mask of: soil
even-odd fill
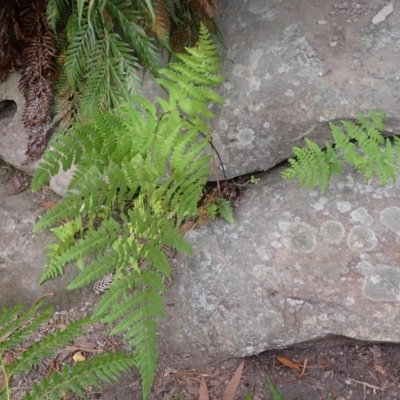
[[[247,393],[252,393],[254,400],[269,400],[273,398],[266,381],[267,376],[271,378],[286,400],[326,400],[330,394],[334,400],[358,400],[365,399],[388,400],[400,398],[399,378],[400,360],[400,346],[393,344],[365,344],[353,342],[347,344],[303,349],[297,348],[266,352],[259,355],[245,359],[245,365],[236,399],[246,399]],[[153,399],[173,399],[172,393],[180,400],[191,400],[198,399],[198,390],[201,378],[204,375],[208,388],[210,399],[223,399],[224,392],[229,381],[232,377],[241,360],[232,360],[216,366],[203,369],[192,374],[187,371],[166,374],[161,372],[158,374],[153,392]],[[292,369],[281,363],[279,359],[285,362],[292,362],[298,365],[298,369]],[[303,375],[303,366],[306,361],[306,367]],[[132,396],[134,400],[141,398]],[[174,368],[172,363],[169,368]],[[162,363],[166,365],[166,359]]]

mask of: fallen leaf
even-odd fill
[[[330,370],[323,372],[320,377],[320,379],[321,381],[325,381],[330,378],[333,377],[334,373],[333,370]]]
[[[20,189],[21,185],[21,183],[16,174],[15,173],[12,177],[13,182],[16,190]]]
[[[13,356],[11,352],[8,352],[5,359],[4,364],[4,366],[7,366],[13,364],[14,360]]]
[[[382,357],[381,356],[381,350],[380,346],[377,345],[373,345],[370,349],[371,353],[372,352],[374,359]]]
[[[376,363],[373,363],[374,369],[379,373],[383,375],[385,374],[385,370],[384,370],[383,366]]]
[[[199,391],[199,400],[209,400],[209,397],[207,385],[205,380],[204,377],[202,377],[200,382]]]
[[[228,384],[223,397],[223,400],[234,400],[236,395],[237,390],[239,385],[243,369],[245,361],[242,361],[240,365],[238,367],[235,373],[232,378]]]
[[[0,381],[0,393],[5,389],[7,385],[5,376],[2,374]],[[8,376],[7,377],[8,379]]]
[[[73,358],[74,362],[81,362],[86,360],[85,356],[79,351],[75,353],[72,358]]]
[[[79,347],[89,349],[94,349],[97,347],[97,343],[94,342],[94,341],[84,338],[77,338],[79,339],[75,340],[73,344],[75,347]]]
[[[195,223],[194,219],[184,224],[179,227],[179,233],[184,234],[191,230],[193,227]]]
[[[173,372],[170,374],[177,378],[191,377],[195,377],[202,376],[207,377],[213,375],[214,377],[213,371],[212,370],[208,371],[179,371]]]
[[[40,203],[48,210],[54,207],[57,203],[52,201],[41,200]]]
[[[296,370],[298,370],[300,369],[298,364],[294,363],[293,362],[289,360],[284,357],[277,357],[277,360],[281,363],[289,368]]]
[[[63,330],[67,329],[68,326],[66,324],[62,323],[53,323],[52,326],[52,328],[54,328],[58,329]]]
[[[176,388],[172,388],[169,392],[163,394],[163,396],[161,400],[171,400],[174,396],[174,394],[176,390]]]

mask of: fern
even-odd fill
[[[86,361],[77,363],[70,369],[65,365],[60,373],[53,370],[49,379],[45,378],[41,382],[40,386],[34,384],[32,393],[28,393],[25,397],[26,400],[57,399],[63,398],[67,390],[73,392],[81,398],[85,398],[84,393],[89,381],[94,387],[101,388],[99,381],[100,379],[109,383],[120,377],[121,372],[128,372],[135,364],[134,356],[128,357],[123,353],[114,352],[97,356],[89,362]]]
[[[389,179],[396,182],[396,172],[399,168],[400,154],[400,140],[395,136],[394,141],[394,147],[389,139],[382,136],[385,128],[383,121],[385,114],[368,111],[369,119],[359,113],[357,117],[358,124],[348,121],[341,121],[345,131],[333,123],[329,123],[335,143],[335,149],[327,143],[325,153],[312,141],[305,139],[308,148],[293,147],[293,151],[296,157],[288,160],[291,166],[282,173],[283,177],[288,180],[292,180],[298,177],[300,187],[312,189],[319,184],[322,194],[326,189],[332,173],[342,173],[341,164],[336,149],[340,150],[344,160],[364,174],[367,180],[371,179],[375,174],[379,175],[381,186],[387,185]]]
[[[286,400],[276,387],[272,380],[267,376],[267,382],[271,391],[274,400]]]
[[[41,281],[61,273],[67,263],[77,260],[80,272],[68,288],[73,289],[92,284],[108,274],[113,274],[113,280],[93,314],[113,326],[112,333],[124,333],[124,338],[135,350],[135,359],[141,372],[144,398],[149,394],[156,366],[157,356],[156,319],[164,316],[162,299],[158,293],[164,290],[163,277],[170,277],[171,269],[163,248],[168,247],[190,254],[191,248],[178,230],[183,221],[198,214],[197,205],[210,172],[210,157],[205,150],[210,141],[207,126],[202,118],[214,116],[207,106],[210,101],[222,103],[222,99],[211,89],[225,79],[217,74],[219,67],[218,51],[202,26],[199,41],[195,49],[188,49],[188,54],[176,56],[177,61],[169,65],[167,69],[158,71],[158,81],[169,93],[168,99],[157,99],[161,114],[157,113],[157,106],[139,96],[133,96],[130,102],[120,102],[115,109],[93,115],[89,124],[75,123],[65,136],[57,135],[52,149],[46,153],[33,179],[34,192],[61,168],[65,170],[74,165],[76,169],[65,198],[40,219],[34,229],[49,228],[62,222],[62,226],[52,228],[58,239],[57,243],[50,245],[48,268]],[[233,223],[233,218],[227,203],[222,200],[218,205],[219,212]]]
[[[218,212],[221,216],[223,218],[231,224],[234,224],[234,219],[233,214],[231,209],[231,205],[229,201],[225,199],[218,199],[217,202],[217,210]]]
[[[135,366],[135,357],[126,355],[122,353],[110,353],[105,355],[94,356],[90,362],[77,363],[71,370],[66,364],[60,374],[54,370],[49,379],[43,378],[40,386],[34,385],[32,391],[26,393],[25,399],[58,399],[64,397],[67,392],[71,391],[76,393],[79,397],[84,397],[84,391],[88,382],[97,387],[101,387],[99,380],[109,382],[118,378],[120,372],[127,372]],[[90,319],[82,319],[73,322],[66,328],[57,330],[21,353],[18,358],[14,356],[12,363],[6,365],[1,362],[0,374],[2,373],[6,383],[6,389],[0,392],[0,399],[9,398],[8,388],[11,380],[18,376],[30,371],[41,363],[44,358],[55,357],[56,351],[68,345],[82,333],[85,326],[90,323]],[[50,305],[43,311],[43,302],[39,302],[22,314],[22,303],[10,310],[4,308],[0,316],[0,361],[3,355],[18,348],[20,352],[24,341],[30,337],[43,324],[49,320],[52,315],[52,309]]]

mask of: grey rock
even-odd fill
[[[248,356],[270,349],[287,347],[297,343],[320,340],[330,336],[343,336],[366,341],[400,342],[400,332],[397,327],[400,316],[400,273],[397,248],[400,235],[400,183],[382,188],[376,180],[370,184],[366,183],[359,174],[348,168],[343,176],[333,178],[326,193],[304,191],[298,188],[295,182],[282,181],[280,168],[261,179],[260,185],[245,190],[235,211],[236,224],[233,226],[219,220],[186,234],[194,249],[193,256],[180,257],[173,285],[167,297],[168,320],[162,325],[161,334],[169,338],[168,347],[179,354],[190,352],[191,358],[200,364],[234,356]]]
[[[322,145],[331,139],[328,122],[351,117],[368,109],[380,110],[384,107],[388,117],[387,126],[389,131],[400,130],[400,122],[398,117],[400,82],[396,77],[400,60],[400,49],[397,44],[400,33],[400,14],[392,13],[390,30],[384,30],[376,25],[373,31],[367,28],[370,18],[359,15],[357,24],[348,24],[341,30],[338,43],[331,41],[327,32],[325,40],[321,40],[321,27],[314,22],[319,20],[309,18],[306,6],[290,13],[281,1],[235,2],[221,1],[222,18],[219,24],[225,36],[226,51],[221,47],[222,56],[226,57],[221,72],[228,78],[218,91],[225,100],[225,105],[212,108],[218,117],[211,122],[214,143],[221,157],[227,178],[271,168],[292,155],[292,146],[301,144],[304,137],[310,137]],[[161,93],[149,79],[144,85],[144,92],[153,98]],[[378,65],[385,79],[378,82],[371,78]],[[257,14],[253,14],[255,3],[260,7]],[[335,5],[336,9],[349,7],[343,4]],[[351,70],[357,65],[362,66],[356,73]],[[375,0],[369,6],[381,4]],[[223,174],[220,166],[220,179]],[[332,34],[337,35],[338,28]],[[309,58],[310,53],[316,54]]]
[[[1,142],[0,151],[0,158],[19,169],[32,175],[38,163],[37,162],[27,165],[23,165],[26,158],[25,153],[27,146],[28,134],[23,125],[22,119],[25,101],[23,96],[18,87],[20,76],[19,74],[14,73],[9,75],[5,81],[0,86],[0,138]],[[7,108],[8,112],[4,112]]]
[[[64,275],[48,281],[42,285],[38,285],[40,277],[46,270],[47,259],[45,257],[47,245],[57,240],[49,230],[45,230],[33,233],[32,228],[45,209],[38,204],[40,198],[27,190],[17,195],[9,196],[5,194],[11,190],[0,183],[0,303],[1,307],[12,307],[21,301],[27,306],[31,305],[44,294],[54,293],[50,300],[57,310],[67,310],[73,307],[80,307],[87,302],[94,304],[99,300],[91,288],[77,291],[67,291],[66,287],[77,274],[77,269],[72,266],[66,266]]]
[[[361,16],[357,24],[344,28],[338,43],[320,38],[320,27],[308,15],[307,7],[292,11],[286,9],[282,0],[253,0],[246,2],[236,2],[222,0],[220,6],[223,17],[219,24],[224,33],[226,50],[221,45],[221,53],[225,60],[221,71],[228,79],[218,91],[226,101],[225,106],[214,106],[213,110],[218,117],[210,123],[214,144],[220,154],[227,178],[268,169],[292,155],[292,145],[299,145],[304,137],[309,137],[321,144],[332,140],[327,122],[345,118],[353,118],[356,113],[369,109],[381,110],[383,106],[388,116],[388,131],[400,130],[398,114],[400,82],[397,78],[400,50],[397,44],[400,33],[400,13],[392,13],[390,29],[386,29],[387,21],[367,29],[370,20],[365,16]],[[16,102],[17,112],[13,118],[0,120],[0,133],[2,140],[0,157],[20,169],[32,174],[38,163],[23,166],[27,135],[21,123],[23,99],[18,90],[18,75],[12,75],[0,87],[0,99],[10,99]],[[144,92],[152,98],[163,93],[149,77],[144,84]],[[335,10],[351,7],[345,3],[333,5]],[[377,64],[383,80],[375,82]],[[370,7],[381,6],[379,0],[372,0]],[[222,166],[219,166],[219,176],[223,177]],[[360,66],[356,73],[352,73],[354,66]],[[65,191],[65,186],[57,192],[61,194]]]
[[[24,127],[22,119],[25,103],[24,97],[20,92],[18,88],[20,75],[16,73],[8,74],[7,80],[0,85],[0,139],[1,143],[0,150],[0,158],[16,168],[32,176],[40,162],[39,160],[25,164],[28,139],[28,133]],[[62,171],[53,178],[50,184],[51,188],[59,195],[64,196],[66,192],[69,181],[72,175],[72,171],[65,173]]]

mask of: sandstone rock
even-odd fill
[[[47,261],[45,257],[47,245],[55,241],[55,236],[48,230],[32,233],[33,226],[41,214],[46,210],[38,205],[38,197],[27,190],[17,195],[9,196],[5,193],[11,192],[0,182],[0,299],[0,306],[14,307],[18,302],[24,302],[27,307],[32,304],[45,293],[54,293],[51,301],[58,310],[70,309],[75,306],[81,306],[86,302],[96,303],[99,297],[89,288],[79,291],[67,291],[66,287],[76,275],[77,271],[75,267],[65,267],[65,275],[51,280],[40,286],[39,281],[40,277],[45,271]]]
[[[32,175],[40,162],[40,159],[28,164],[23,164],[26,158],[25,153],[27,148],[28,134],[23,125],[22,119],[25,101],[23,96],[18,89],[20,75],[16,73],[8,74],[7,80],[0,85],[0,138],[1,142],[0,151],[0,158],[20,170]],[[65,196],[73,171],[62,172],[62,171],[51,179],[50,186],[54,192],[61,196]]]
[[[160,334],[170,338],[168,350],[187,355],[199,364],[230,357],[252,355],[271,349],[287,347],[297,343],[320,340],[328,337],[343,336],[361,340],[400,342],[398,323],[400,316],[400,277],[398,244],[400,239],[400,183],[382,188],[377,181],[367,185],[359,174],[348,169],[344,176],[333,178],[326,193],[322,195],[316,191],[309,192],[299,189],[294,182],[286,182],[281,179],[278,170],[262,178],[259,185],[247,189],[235,211],[236,223],[233,227],[223,221],[217,221],[186,234],[194,249],[194,255],[180,258],[167,299],[168,320],[163,324]]]
[[[343,35],[343,48],[331,47],[328,40],[321,40],[332,21],[328,21],[327,27],[317,25],[309,8],[303,6],[290,11],[282,0],[238,2],[222,0],[222,18],[220,22],[227,48],[223,71],[228,79],[219,92],[226,101],[225,106],[216,108],[218,118],[213,122],[214,142],[222,157],[228,177],[268,169],[291,155],[291,146],[300,144],[303,137],[311,137],[322,144],[331,139],[327,121],[353,117],[366,109],[385,109],[390,118],[389,129],[400,130],[398,115],[400,82],[397,78],[400,52],[396,45],[400,32],[400,13],[392,14],[391,19],[376,26],[373,32],[368,27],[370,16],[360,16],[358,21],[347,27]],[[379,66],[385,79],[378,82],[370,76]],[[328,18],[331,5],[318,1],[318,5]],[[372,1],[368,6],[381,5],[380,1]],[[315,58],[306,57],[311,51],[316,53]],[[262,7],[255,13],[253,8],[262,3]],[[338,7],[349,7],[347,1]]]
[[[221,155],[227,178],[257,171],[267,170],[291,156],[292,146],[301,144],[304,137],[310,137],[322,145],[331,140],[328,122],[345,118],[350,119],[367,109],[385,110],[388,116],[387,127],[389,132],[400,131],[400,122],[398,117],[400,82],[397,75],[400,53],[397,43],[400,32],[400,14],[392,14],[390,20],[369,28],[370,17],[362,14],[344,29],[335,28],[338,22],[345,24],[348,15],[336,16],[334,22],[330,16],[331,5],[325,2],[318,2],[318,8],[327,21],[327,26],[317,24],[311,7],[287,7],[282,0],[251,0],[247,2],[222,0],[221,5],[222,16],[220,25],[225,37],[226,51],[221,47],[222,56],[226,57],[222,72],[228,79],[218,91],[226,101],[225,105],[213,108],[218,118],[211,121],[214,144]],[[144,85],[146,93],[154,97],[162,92],[148,80]],[[346,2],[334,5],[335,9],[345,9],[353,7]],[[378,69],[386,79],[373,78]],[[380,5],[379,1],[375,0],[369,3],[368,8]],[[332,33],[338,40],[329,40]]]
[[[0,85],[0,139],[1,143],[0,150],[0,158],[1,158],[18,169],[26,172],[32,175],[38,163],[37,161],[28,165],[22,165],[26,158],[25,154],[27,147],[28,134],[23,125],[22,118],[25,101],[23,96],[18,87],[20,76],[18,73],[8,74],[7,80]]]
[[[221,0],[222,17],[220,26],[225,38],[226,50],[221,46],[221,52],[224,59],[222,72],[228,78],[219,91],[227,103],[213,108],[218,117],[212,121],[213,142],[221,155],[227,178],[257,171],[267,170],[291,155],[292,146],[300,144],[304,137],[310,137],[322,145],[331,139],[328,121],[354,117],[356,113],[367,109],[386,110],[388,115],[388,131],[392,132],[400,129],[398,114],[399,103],[400,81],[397,73],[400,60],[400,49],[397,44],[400,33],[400,13],[392,13],[389,19],[377,25],[372,24],[369,15],[361,15],[343,30],[333,29],[337,22],[345,23],[346,15],[335,15],[335,21],[329,16],[333,6],[320,1],[317,7],[286,7],[282,0],[262,0],[237,1]],[[18,109],[12,120],[0,120],[0,133],[2,140],[0,158],[31,174],[37,164],[22,166],[27,138],[21,123],[23,100],[18,90],[18,75],[12,75],[0,87],[0,103],[3,99],[14,100]],[[144,85],[144,91],[151,97],[162,94],[161,90],[148,78]],[[333,5],[335,10],[344,9],[358,10],[361,5],[345,3]],[[380,1],[372,0],[368,6],[368,10],[382,5]],[[314,23],[321,20],[327,20],[326,26]],[[337,44],[329,38],[338,35]],[[58,194],[65,192],[65,184]]]

